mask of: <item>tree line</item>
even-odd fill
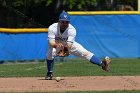
[[[29,27],[30,27],[31,24],[31,28],[33,26],[32,24],[34,23],[35,28],[36,27],[40,27],[44,26],[47,27],[54,22],[56,22],[59,14],[62,10],[71,11],[121,11],[125,10],[130,11],[137,11],[137,6],[138,8],[137,2],[138,4],[137,0],[0,0],[0,10],[1,12],[0,17],[5,17],[9,16],[12,18],[9,20],[13,20],[15,19],[20,21],[19,23],[18,21],[12,21],[6,26],[4,27],[23,27],[27,25],[27,24],[23,24],[28,22]],[[7,22],[9,22],[7,18],[2,18],[0,19],[7,19]],[[17,26],[20,22],[21,22],[21,26]],[[36,24],[38,24],[38,26],[35,25]],[[13,24],[12,22],[13,22],[15,23]],[[4,10],[6,9],[7,11]],[[21,21],[23,21],[22,23]],[[29,22],[30,24],[29,26]],[[2,13],[3,12],[5,13]],[[3,22],[4,24],[4,21]],[[36,22],[38,23],[35,23]],[[40,24],[42,25],[39,25]]]

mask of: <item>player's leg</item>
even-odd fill
[[[48,71],[45,77],[46,80],[52,80],[53,74],[53,72],[54,60],[47,60],[47,67]]]
[[[73,45],[70,51],[70,54],[72,54],[82,58],[86,59],[92,63],[100,66],[101,64],[102,66],[102,61],[92,53],[81,46],[80,44],[76,43],[77,44]]]
[[[72,54],[73,54],[80,57],[84,58],[88,60],[92,63],[102,67],[103,70],[108,71],[109,69],[109,64],[111,60],[110,61],[109,57],[107,61],[106,59],[102,61],[92,53],[84,48],[83,46],[78,43],[74,43],[70,51],[71,53]]]
[[[47,69],[48,71],[46,75],[45,79],[50,80],[52,80],[53,76],[53,72],[54,62],[54,58],[58,52],[59,52],[61,48],[52,48],[50,45],[47,53],[47,61],[46,59],[47,63]]]
[[[49,46],[49,50],[48,48],[46,63],[47,61],[47,69],[48,71],[45,77],[45,79],[50,80],[52,80],[53,76],[53,72],[54,62],[54,58],[56,54],[56,52],[55,48],[53,48]]]

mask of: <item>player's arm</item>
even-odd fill
[[[49,39],[49,45],[54,48],[58,47],[57,46],[57,45],[54,39]]]
[[[62,43],[58,43],[54,41],[56,40],[52,39],[49,39],[49,45],[54,48],[58,47],[62,47],[60,48],[64,47]]]
[[[56,48],[57,46],[56,42],[55,41],[55,28],[51,26],[48,28],[48,42],[51,47]]]
[[[57,43],[55,40],[55,33],[53,29],[53,28],[50,27],[48,30],[48,38],[49,42],[48,40],[50,46],[54,48],[59,47],[63,47],[63,44],[61,43]]]

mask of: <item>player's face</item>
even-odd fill
[[[64,31],[66,30],[69,25],[69,21],[59,21],[60,25],[60,29]]]

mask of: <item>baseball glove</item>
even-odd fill
[[[57,56],[61,57],[65,57],[69,55],[70,54],[68,49],[69,48],[65,47],[63,48],[58,52]]]

